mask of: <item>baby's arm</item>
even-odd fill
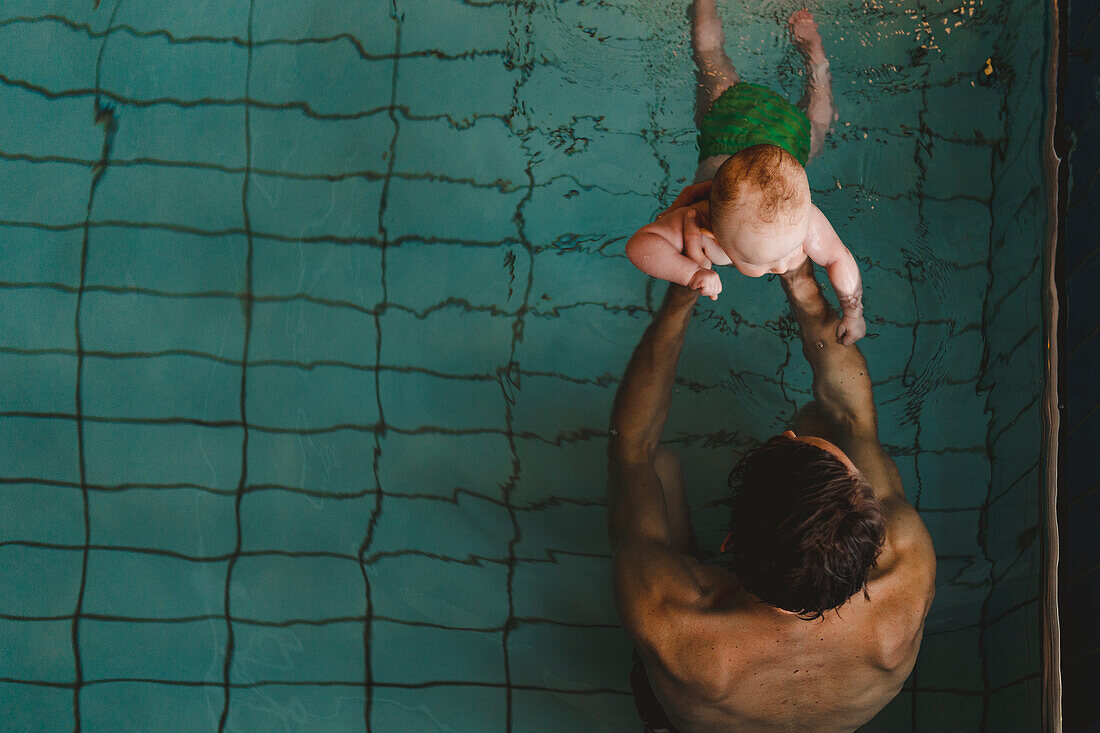
[[[861,276],[856,262],[850,251],[845,247],[829,222],[817,207],[813,207],[810,229],[804,248],[808,257],[815,263],[825,269],[838,297],[842,312],[842,319],[837,329],[837,341],[845,345],[851,345],[866,334],[866,326],[863,316]]]
[[[662,215],[658,220],[641,228],[626,243],[626,253],[631,262],[639,269],[649,275],[697,290],[703,295],[716,299],[722,288],[719,276],[711,270],[709,260],[702,264],[687,256],[684,250],[701,251],[703,247],[685,247],[685,240],[689,237],[705,237],[699,230],[694,209],[685,207]]]

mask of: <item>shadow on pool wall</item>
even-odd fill
[[[1064,215],[1063,264],[1066,315],[1062,346],[1065,401],[1062,426],[1060,597],[1064,733],[1092,733],[1100,729],[1100,702],[1096,694],[1100,670],[1100,633],[1097,621],[1100,604],[1100,465],[1096,458],[1096,447],[1100,440],[1100,396],[1096,375],[1100,357],[1100,290],[1100,259],[1097,255],[1097,231],[1100,224],[1100,191],[1095,184],[1100,162],[1100,147],[1095,142],[1100,120],[1096,114],[1100,62],[1095,52],[1100,36],[1095,3],[1062,2],[1063,11],[1068,13],[1063,53],[1062,133],[1071,146],[1064,165],[1068,165],[1068,191]]]
[[[14,729],[309,731],[623,731],[637,724],[626,684],[630,650],[612,604],[604,506],[605,430],[616,383],[661,291],[624,259],[624,238],[669,201],[694,172],[693,81],[685,3],[314,0],[168,4],[115,0],[6,0],[0,8],[0,354],[0,640],[0,721]],[[842,118],[809,173],[815,199],[861,262],[871,334],[865,341],[886,444],[931,532],[940,558],[937,596],[914,677],[866,731],[1033,731],[1039,728],[1038,520],[1042,319],[1038,288],[1045,213],[1040,160],[1046,44],[1044,9],[1024,0],[883,3],[847,1],[817,9]],[[728,273],[722,299],[697,307],[666,438],[683,455],[694,523],[705,546],[716,547],[723,533],[726,476],[738,452],[785,428],[811,387],[779,283]],[[794,4],[722,2],[730,55],[745,79],[801,96],[800,66],[782,24]],[[96,122],[96,100],[111,109],[114,130]]]

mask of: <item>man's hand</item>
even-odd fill
[[[684,188],[668,208],[658,216],[661,216],[681,207],[690,205],[708,197],[711,190],[712,180],[707,180],[696,184],[692,184]]]
[[[866,335],[866,324],[863,316],[845,316],[840,322],[837,327],[836,334],[837,342],[845,346],[850,346]]]

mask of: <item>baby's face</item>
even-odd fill
[[[758,219],[755,207],[748,201],[714,229],[716,241],[731,259],[733,265],[743,274],[750,277],[758,277],[771,273],[782,274],[801,265],[806,258],[804,244],[808,233],[812,206],[807,195],[802,206],[794,212],[785,213],[772,222],[763,222]]]

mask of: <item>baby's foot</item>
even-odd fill
[[[822,40],[818,29],[818,25],[810,11],[806,9],[802,9],[791,15],[788,22],[793,43],[807,58],[810,63],[817,63],[826,60]]]
[[[720,278],[717,273],[712,270],[701,268],[692,276],[687,286],[688,288],[699,291],[701,295],[716,300],[718,295],[722,289]]]

